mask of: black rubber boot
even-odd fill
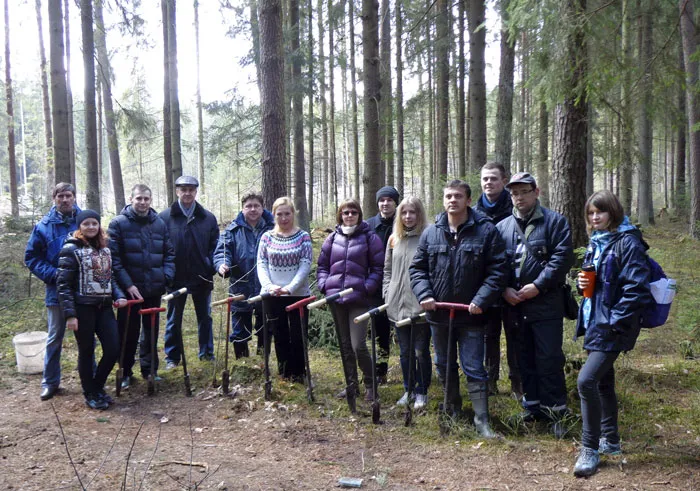
[[[233,344],[235,358],[238,359],[246,357],[249,357],[249,350],[247,341],[234,341]]]

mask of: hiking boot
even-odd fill
[[[104,401],[110,406],[114,404],[114,401],[108,393],[103,389],[102,389],[97,392],[97,396],[101,398]]]
[[[166,370],[171,370],[177,368],[179,364],[177,362],[169,360],[166,360]]]
[[[339,399],[345,399],[347,396],[347,388],[344,388],[344,389],[337,393],[336,396]],[[359,396],[360,394],[359,389],[356,388],[356,396]]]
[[[105,410],[109,407],[108,403],[97,394],[85,394],[85,401],[86,405],[92,409],[97,410]]]
[[[409,399],[409,394],[408,392],[404,392],[403,396],[396,402],[396,405],[400,406],[404,406],[408,405],[410,401],[414,400],[415,398],[413,394],[412,393]]]
[[[234,350],[234,354],[236,359],[245,358],[249,357],[249,349],[247,341],[232,340]]]
[[[582,447],[581,449],[574,467],[574,475],[577,477],[588,477],[594,474],[596,471],[600,461],[599,452],[596,450],[585,447]]]
[[[422,410],[427,406],[428,398],[427,394],[416,394],[414,405],[413,407],[414,411]]]
[[[364,400],[367,402],[374,402],[375,398],[374,397],[374,392],[372,388],[367,388],[365,392]],[[377,394],[377,399],[379,398]]]
[[[601,437],[599,441],[599,454],[606,455],[614,456],[621,455],[622,451],[621,450],[621,443],[610,443],[606,437]]]

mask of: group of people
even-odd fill
[[[325,239],[318,258],[316,279],[319,292],[329,296],[351,287],[353,291],[329,304],[337,333],[346,386],[337,396],[361,395],[360,382],[364,383],[364,399],[372,402],[377,394],[375,385],[386,381],[392,325],[398,342],[404,393],[396,404],[425,408],[432,376],[430,345],[432,339],[436,370],[449,405],[440,409],[458,417],[462,407],[458,366],[464,371],[476,429],[484,438],[496,436],[489,423],[489,396],[498,392],[501,329],[505,330],[511,391],[523,405],[523,421],[545,420],[556,430],[568,413],[564,372],[563,333],[567,275],[574,262],[570,228],[565,217],[540,205],[536,179],[528,172],[517,173],[509,179],[502,164],[490,162],[481,169],[482,193],[473,207],[470,185],[458,179],[447,182],[443,189],[443,211],[431,223],[418,197],[401,198],[394,187],[382,187],[376,194],[379,213],[364,222],[362,208],[355,199],[344,199],[337,208],[335,230]],[[309,295],[313,254],[311,236],[296,225],[294,202],[288,197],[278,198],[267,212],[261,195],[253,192],[242,197],[242,210],[220,236],[215,217],[196,202],[197,180],[185,175],[176,181],[178,201],[158,215],[150,206],[151,190],[145,185],[133,186],[130,202],[103,233],[98,213],[75,206],[75,188],[62,182],[54,191],[55,205],[32,232],[25,256],[27,266],[46,283],[49,332],[41,400],[52,398],[60,385],[60,346],[65,328],[75,331],[79,349],[79,372],[87,405],[102,410],[112,402],[103,385],[119,354],[120,339],[124,339],[124,389],[132,383],[137,340],[142,376],[157,372],[158,358],[151,359],[150,325],[132,316],[127,327],[123,308],[115,321],[111,302],[121,306],[129,299],[143,299],[142,309],[160,305],[162,293],[185,287],[192,296],[198,323],[200,360],[214,359],[210,308],[214,274],[229,278],[229,294],[261,298],[260,303],[237,302],[232,305],[232,341],[236,358],[249,356],[248,340],[257,334],[259,351],[265,334],[273,337],[280,377],[302,382],[306,373],[302,331],[308,329],[304,316],[286,312],[285,307]],[[638,230],[628,222],[618,199],[609,191],[598,191],[586,201],[585,216],[591,238],[585,259],[596,267],[595,279],[579,274],[578,288],[594,287],[594,295],[584,299],[578,312],[577,331],[590,355],[578,377],[583,425],[583,445],[573,471],[584,477],[595,472],[601,455],[621,452],[615,392],[614,363],[621,352],[632,350],[639,332],[639,312],[651,301],[646,246]],[[186,294],[169,302],[165,340],[166,365],[170,369],[180,363],[182,318]],[[367,322],[354,324],[355,317],[386,302],[386,312],[373,317],[380,355],[373,361],[367,346]],[[103,345],[103,357],[95,368],[94,335]],[[396,327],[398,321],[427,314],[411,327]],[[463,308],[450,313],[442,303],[463,304]]]

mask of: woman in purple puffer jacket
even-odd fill
[[[362,219],[363,215],[360,204],[355,199],[346,199],[338,206],[336,231],[329,235],[322,247],[318,260],[317,278],[319,290],[327,296],[348,288],[353,288],[354,292],[329,305],[336,327],[345,374],[347,389],[338,394],[338,398],[346,398],[346,390],[355,390],[359,395],[359,388],[357,368],[358,363],[362,372],[366,389],[365,400],[373,401],[372,372],[372,360],[366,343],[367,321],[355,325],[352,320],[369,309],[371,296],[381,287],[382,282],[384,258],[384,249],[382,241]]]

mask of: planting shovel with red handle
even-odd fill
[[[143,297],[138,299],[127,300],[126,306],[126,320],[120,348],[119,367],[116,374],[116,394],[119,398],[121,391],[121,386],[124,375],[124,354],[130,318],[131,306],[136,304],[143,303]],[[113,308],[119,308],[117,301],[113,303]]]
[[[354,318],[354,323],[358,324],[367,320],[371,317],[371,338],[372,374],[372,387],[373,392],[372,397],[372,420],[374,424],[380,424],[380,406],[377,387],[376,364],[376,333],[375,324],[376,316],[384,311],[388,308],[388,304],[384,304],[375,308],[374,308],[359,316]]]
[[[227,320],[225,356],[225,365],[221,376],[222,378],[222,389],[224,394],[229,394],[229,386],[230,376],[228,368],[229,344],[228,338],[229,338],[231,323],[231,303],[235,301],[240,301],[245,299],[245,296],[239,294],[222,300],[216,301],[211,304],[212,307],[227,304]]]
[[[312,382],[310,370],[308,344],[308,335],[306,327],[304,324],[305,311],[305,307],[316,299],[316,296],[311,296],[293,303],[285,308],[286,312],[291,312],[295,309],[297,309],[299,314],[301,334],[303,347],[306,376],[307,396],[309,403],[313,403],[314,401]]]
[[[311,310],[321,307],[326,304],[335,302],[339,299],[353,292],[352,288],[346,289],[310,303],[308,305],[308,309]],[[356,392],[357,388],[353,385],[349,384],[346,379],[346,399],[351,413],[356,414]],[[347,371],[345,358],[341,355],[341,359],[344,375]],[[340,341],[340,332],[339,334],[337,323],[335,323],[337,337]]]

